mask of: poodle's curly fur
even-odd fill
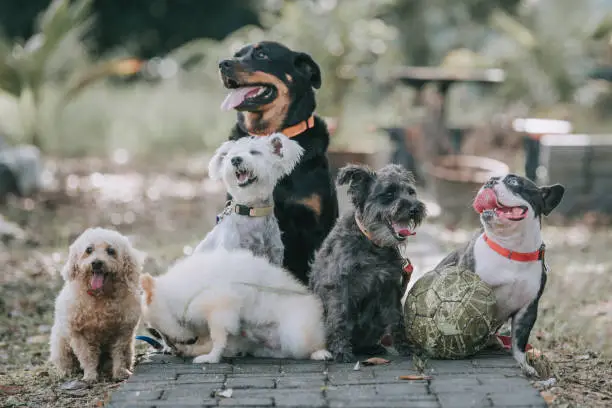
[[[116,380],[123,379],[130,375],[133,365],[135,331],[141,316],[139,278],[145,254],[132,247],[127,238],[116,231],[100,228],[90,228],[83,232],[70,247],[67,261],[61,272],[65,283],[56,300],[55,309],[55,319],[50,338],[50,359],[63,377],[71,375],[80,367],[84,371],[83,380],[89,382],[98,381],[99,369],[108,358],[112,364],[112,378]]]

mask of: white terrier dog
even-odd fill
[[[218,363],[223,356],[233,356],[243,352],[259,357],[286,358],[323,360],[332,357],[325,347],[325,337],[321,301],[286,271],[247,251],[238,249],[230,251],[219,248],[194,254],[177,262],[166,274],[156,277],[146,274],[141,275],[143,320],[161,335],[166,343],[183,355],[196,356],[193,363]]]
[[[223,143],[217,150],[209,164],[209,177],[214,180],[222,180],[232,199],[218,218],[217,224],[199,244],[194,252],[199,252],[219,247],[230,249],[242,248],[247,249],[257,255],[266,257],[273,264],[282,265],[284,248],[281,239],[281,235],[277,220],[274,214],[273,193],[276,183],[284,176],[290,173],[301,157],[304,150],[297,142],[291,140],[282,134],[278,133],[265,137],[247,137]]]

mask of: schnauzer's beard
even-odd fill
[[[276,166],[272,163],[269,163],[264,160],[244,160],[239,166],[235,166],[228,162],[224,162],[223,175],[223,180],[226,188],[236,203],[247,205],[268,204],[272,203],[272,197],[275,185],[282,175],[279,170],[275,175]],[[251,183],[245,186],[241,186],[235,172],[240,170],[249,172],[254,179]]]
[[[425,204],[413,198],[407,199],[397,200],[390,205],[384,205],[373,202],[366,202],[360,217],[365,229],[370,233],[372,240],[378,243],[382,246],[396,246],[402,244],[404,240],[397,239],[392,229],[392,222],[400,223],[405,225],[412,231],[417,228],[426,216]]]

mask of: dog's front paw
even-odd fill
[[[215,354],[209,353],[210,354],[205,354],[198,356],[193,359],[193,363],[195,364],[210,363],[219,363],[221,358],[221,356]]]
[[[319,360],[321,361],[328,360],[332,359],[332,355],[328,350],[322,349],[314,352],[310,355],[310,359],[313,360]]]
[[[126,379],[133,374],[132,373],[132,372],[125,368],[120,368],[116,370],[113,370],[112,379],[115,381],[122,381]]]
[[[526,376],[531,377],[539,377],[538,373],[537,372],[534,367],[533,367],[526,362],[519,364],[521,369]]]
[[[82,379],[82,381],[90,384],[98,381],[98,376],[96,372],[90,373],[92,372],[88,373],[84,373],[84,375]]]

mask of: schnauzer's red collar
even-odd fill
[[[512,251],[503,247],[489,238],[486,233],[482,235],[485,242],[491,249],[502,256],[511,260],[522,262],[532,262],[542,260],[544,260],[545,250],[545,246],[543,243],[537,251],[526,253]]]
[[[408,257],[403,257],[398,247],[395,248],[399,256],[402,261],[402,268],[406,275],[406,279],[404,281],[402,285],[402,293],[404,292],[410,280],[412,273],[414,269],[412,264]],[[363,225],[356,212],[354,218],[359,229],[367,239],[373,243],[376,247],[382,247],[377,241],[373,240],[371,234]]]
[[[286,137],[291,138],[295,137],[309,129],[313,128],[315,120],[313,115],[308,118],[308,119],[300,122],[295,125],[283,129],[280,133],[284,134]],[[268,134],[263,134],[251,133],[252,135],[259,136],[268,136]]]

